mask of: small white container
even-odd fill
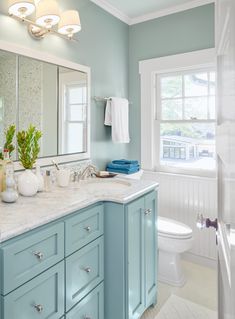
[[[58,186],[63,187],[67,187],[69,185],[70,179],[70,175],[71,173],[69,169],[59,169],[61,170],[57,170],[57,180]]]

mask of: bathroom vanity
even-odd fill
[[[116,179],[112,181],[99,181],[95,179],[73,185],[66,189],[55,188],[49,193],[41,193],[33,198],[21,198],[15,205],[0,204],[0,274],[1,308],[0,319],[32,319],[36,318],[49,319],[138,319],[146,308],[156,303],[157,285],[156,281],[157,231],[156,225],[157,207],[157,190],[158,184],[153,182]]]

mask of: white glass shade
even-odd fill
[[[60,20],[60,14],[58,5],[56,1],[54,0],[41,0],[38,4],[36,11],[36,23],[41,26],[43,27],[50,28],[54,25],[56,25]]]
[[[35,11],[35,7],[34,0],[10,0],[8,1],[9,5],[9,9],[8,10],[9,14],[11,14],[22,18],[30,15]]]
[[[81,30],[81,26],[80,19],[78,11],[74,10],[70,10],[63,12],[61,15],[61,19],[59,23],[58,30],[58,32],[64,35],[72,36],[73,34],[78,32]]]

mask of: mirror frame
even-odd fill
[[[47,157],[38,158],[37,163],[41,166],[45,166],[52,165],[52,159],[58,163],[65,163],[78,161],[82,160],[86,160],[90,159],[90,146],[91,142],[90,140],[91,136],[90,127],[90,116],[91,94],[91,71],[90,67],[72,62],[68,60],[62,59],[44,52],[33,49],[16,44],[0,40],[0,50],[6,51],[10,53],[14,53],[23,56],[31,58],[59,66],[83,72],[87,74],[87,95],[88,99],[87,108],[87,151],[82,153],[76,153],[64,155],[59,155]],[[22,170],[22,167],[19,161],[14,161],[14,166],[15,170]]]

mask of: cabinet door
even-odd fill
[[[145,244],[144,251],[145,249],[145,286],[146,308],[152,304],[156,303],[157,283],[157,258],[156,260],[157,254],[157,225],[156,221],[157,211],[157,192],[151,192],[145,196]]]
[[[145,308],[144,266],[144,202],[144,198],[142,197],[127,205],[128,227],[127,233],[128,239],[128,303],[129,307],[128,312],[129,313],[128,318],[131,319],[136,319],[140,317],[143,312]]]

